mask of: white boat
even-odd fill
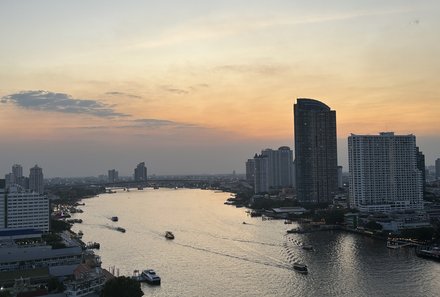
[[[295,270],[303,274],[307,274],[308,272],[308,270],[307,265],[298,263],[296,261],[293,266],[294,270]]]
[[[161,283],[161,278],[157,275],[155,271],[151,269],[147,269],[147,270],[142,271],[141,276],[143,280],[144,280],[148,283],[154,285],[160,285]]]
[[[166,231],[165,236],[165,238],[170,239],[174,239],[175,238],[173,233],[170,231]]]

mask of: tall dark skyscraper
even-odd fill
[[[425,157],[422,151],[420,151],[419,147],[416,147],[416,153],[417,169],[421,171],[422,180],[423,198],[425,194],[426,175],[426,172]]]
[[[140,162],[134,170],[134,180],[137,181],[147,181],[147,169],[145,165],[145,162]]]
[[[312,99],[298,98],[296,104],[294,104],[294,126],[295,148],[296,178],[297,197],[300,202],[307,203],[320,203],[331,202],[338,189],[338,174],[336,128],[336,112],[322,102]]]

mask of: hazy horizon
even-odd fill
[[[348,0],[332,1],[319,0],[307,1],[278,0],[274,1],[222,1],[217,3],[204,1],[113,1],[63,2],[52,0],[26,2],[6,0],[0,3],[0,35],[2,39],[0,66],[0,174],[8,173],[14,163],[22,164],[26,176],[31,166],[39,163],[46,177],[65,176],[96,176],[114,168],[122,175],[130,175],[137,163],[145,161],[150,174],[203,174],[244,172],[245,161],[264,148],[293,147],[293,105],[298,97],[319,99],[336,111],[339,163],[347,170],[347,137],[351,134],[376,134],[382,131],[417,135],[417,144],[426,156],[426,165],[432,165],[440,155],[440,104],[439,51],[440,1],[379,1],[357,2]]]

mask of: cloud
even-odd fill
[[[269,64],[258,64],[254,65],[242,64],[238,64],[234,65],[224,65],[213,68],[217,71],[222,71],[240,73],[246,73],[264,75],[274,75],[282,73],[289,69],[288,67],[283,65]]]
[[[130,115],[116,112],[113,108],[113,106],[95,100],[85,99],[76,99],[67,94],[50,92],[50,91],[37,90],[35,91],[24,91],[17,93],[8,95],[1,98],[1,103],[10,103],[23,108],[40,111],[57,112],[75,114],[83,114],[106,118],[117,117],[125,117]]]
[[[139,119],[124,121],[122,125],[114,126],[89,126],[73,127],[76,129],[104,130],[113,129],[127,129],[140,128],[159,129],[163,128],[170,129],[193,128],[203,128],[195,124],[185,123],[168,120],[162,119],[146,118],[148,119]]]
[[[175,87],[171,85],[163,85],[159,87],[164,91],[180,95],[188,94],[190,92],[187,90]]]
[[[121,96],[133,98],[143,98],[140,96],[128,93],[117,91],[110,91],[105,93],[106,95],[117,96]]]
[[[201,126],[199,126],[194,124],[178,122],[168,120],[158,119],[138,119],[133,121],[135,123],[139,126],[150,127],[162,127],[183,128],[197,128]]]
[[[215,18],[211,16],[198,18],[190,22],[181,24],[164,32],[157,38],[133,43],[126,46],[127,50],[158,48],[171,46],[177,44],[224,38],[234,36],[254,31],[260,31],[266,29],[281,27],[314,24],[323,24],[333,22],[344,21],[367,17],[382,16],[386,17],[390,15],[401,14],[414,11],[411,7],[403,7],[401,8],[380,9],[366,10],[356,10],[336,13],[334,12],[296,16],[284,13],[275,15],[268,19],[267,16],[247,18],[242,16],[223,16]]]

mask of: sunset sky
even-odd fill
[[[244,161],[263,148],[293,147],[293,105],[298,97],[314,98],[324,102],[337,112],[339,163],[347,169],[347,138],[349,134],[376,134],[381,131],[394,131],[400,134],[415,134],[429,166],[440,156],[440,1],[271,0],[175,1],[144,0],[140,1],[93,0],[81,1],[39,0],[31,1],[1,0],[0,8],[0,175],[9,172],[12,164],[21,163],[26,171],[37,162],[42,167],[46,176],[82,176],[103,174],[114,167],[123,175],[130,175],[138,162],[145,161],[150,174],[175,174],[244,172]]]

